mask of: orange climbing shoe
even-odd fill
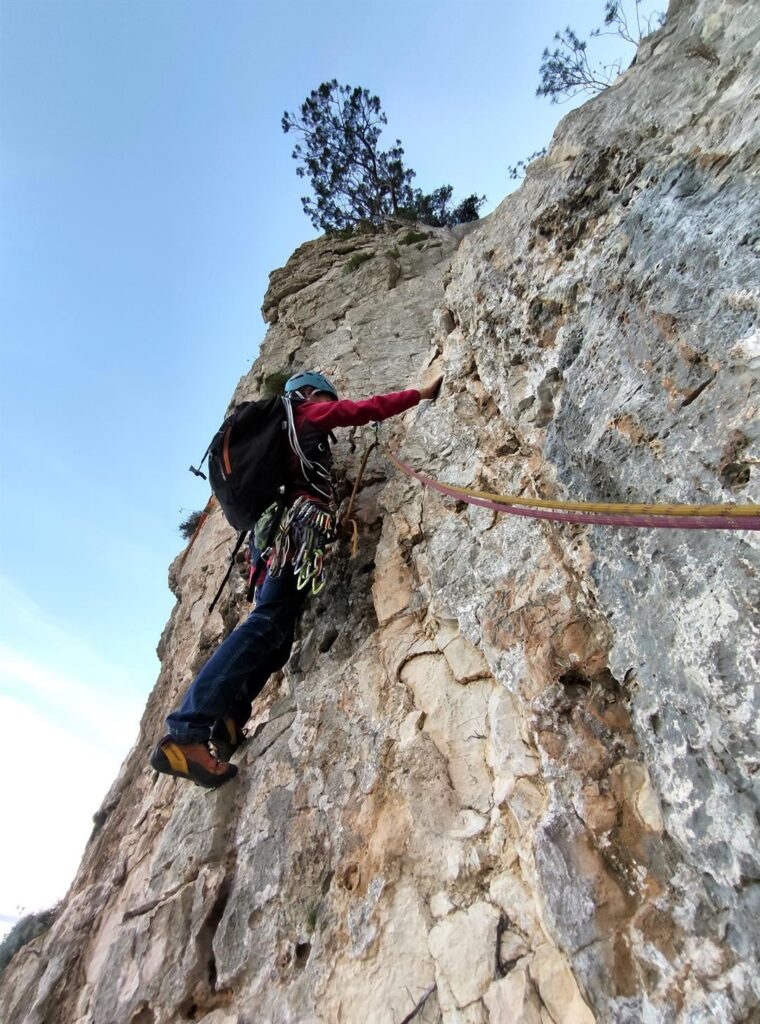
[[[150,764],[157,772],[191,780],[198,785],[210,789],[219,787],[236,775],[238,771],[236,766],[219,760],[211,754],[206,745],[202,743],[180,744],[168,734],[159,742],[150,759]]]
[[[224,762],[228,762],[245,738],[241,728],[237,724],[233,716],[215,721],[211,731],[210,742],[214,749],[218,758]]]

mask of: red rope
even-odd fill
[[[424,485],[463,502],[503,513],[531,518],[595,526],[599,525],[650,528],[669,528],[695,530],[760,530],[760,513],[756,516],[731,517],[727,516],[664,516],[633,514],[584,513],[555,510],[533,509],[504,504],[463,494],[418,471],[395,456],[390,457],[407,475],[415,478]]]

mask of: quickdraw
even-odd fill
[[[289,562],[297,582],[297,589],[302,590],[311,584],[312,594],[317,594],[324,588],[326,581],[324,566],[326,548],[335,539],[336,531],[335,516],[329,509],[301,495],[283,517],[269,553],[265,553],[268,558],[270,575],[277,576]]]

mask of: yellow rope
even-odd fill
[[[444,485],[451,490],[466,496],[480,498],[501,504],[583,512],[647,514],[666,516],[756,516],[760,514],[760,505],[738,505],[732,504],[710,505],[651,504],[639,503],[595,503],[529,498],[459,487],[448,483]],[[393,463],[403,469],[402,463],[385,447],[384,452]]]

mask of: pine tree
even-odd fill
[[[310,93],[297,114],[285,112],[281,122],[284,133],[292,131],[300,138],[291,154],[299,163],[297,175],[308,178],[314,195],[302,197],[303,208],[315,227],[325,231],[344,230],[363,223],[379,225],[388,217],[404,217],[435,225],[453,224],[475,219],[485,198],[472,195],[453,209],[450,204],[453,188],[448,184],[427,195],[411,186],[416,173],[403,163],[404,150],[399,139],[388,151],[379,149],[379,137],[388,120],[377,98],[364,88],[342,85],[332,79]]]

